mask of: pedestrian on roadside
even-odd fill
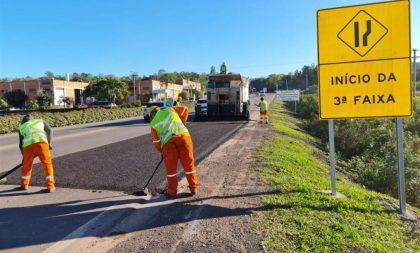
[[[254,104],[260,108],[260,123],[263,123],[264,120],[267,125],[268,123],[268,102],[263,98],[265,97],[261,97],[259,104]]]
[[[21,177],[21,185],[20,190],[28,190],[32,172],[34,158],[38,156],[44,170],[45,180],[47,189],[44,191],[50,193],[55,192],[55,188],[54,171],[51,159],[51,144],[52,130],[48,123],[41,119],[33,119],[31,115],[25,115],[23,118],[19,127],[19,147],[23,156],[23,167]]]
[[[185,125],[188,118],[189,111],[187,107],[181,106],[168,107],[163,110],[156,106],[152,106],[149,111],[151,130],[151,135],[154,146],[162,155],[166,169],[168,188],[166,196],[169,200],[177,197],[177,187],[178,183],[177,174],[177,165],[179,160],[181,161],[189,186],[191,196],[196,195],[198,188],[198,180],[194,162],[193,145],[191,137],[188,130]]]

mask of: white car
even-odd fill
[[[153,102],[148,102],[146,105],[146,107],[143,114],[145,122],[149,123],[150,121],[149,114],[148,116],[149,108],[152,106],[157,106],[161,108],[162,109],[173,106],[173,102],[169,101],[151,101]]]

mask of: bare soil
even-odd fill
[[[251,169],[256,163],[256,153],[260,147],[263,139],[271,136],[271,130],[267,125],[251,121],[228,141],[218,148],[208,157],[201,162],[197,168],[200,186],[198,194],[192,198],[179,198],[171,202],[154,215],[152,219],[133,232],[109,252],[264,252],[262,244],[263,236],[254,229],[257,218],[252,212],[264,210],[261,201],[261,196],[267,192],[267,186],[260,182],[255,172]],[[179,192],[188,192],[186,180],[180,181]]]

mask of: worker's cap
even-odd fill
[[[260,101],[261,99],[261,101],[264,100],[264,97],[261,97]]]
[[[30,115],[28,114],[24,116],[21,122],[21,124],[23,124],[30,120],[31,120],[34,118]]]
[[[151,116],[153,112],[156,112],[160,110],[161,109],[157,106],[151,106],[149,109],[148,114],[149,118],[153,118]]]

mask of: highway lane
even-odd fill
[[[58,128],[54,128],[52,157],[57,158],[66,155],[87,150],[117,142],[149,134],[150,130],[149,124],[145,123],[141,117],[135,118],[102,122]],[[7,171],[16,165],[21,162],[21,155],[18,146],[18,136],[16,132],[12,134],[0,135],[0,173]],[[251,115],[255,114],[259,109],[253,105],[258,101],[258,97],[251,95]],[[272,99],[272,94],[268,94],[269,101]],[[39,159],[35,159],[36,164]]]
[[[52,147],[53,145],[52,156],[55,158],[65,155],[86,150],[124,140],[147,134],[150,132],[150,126],[140,117],[138,118],[134,118],[79,125],[57,128],[53,129],[53,136]],[[18,133],[12,133],[14,134],[0,135],[0,173],[8,170],[13,167],[21,161],[21,155],[18,146]],[[34,161],[38,162],[38,158]]]
[[[84,189],[115,190],[130,192],[140,189],[147,181],[160,159],[160,153],[154,149],[149,134],[98,147],[74,153],[61,156],[53,159],[57,187]],[[201,157],[222,143],[229,134],[243,126],[247,122],[241,121],[227,121],[225,122],[191,122],[187,123],[190,132],[194,143],[194,150],[196,158]],[[162,188],[166,181],[166,176],[163,164],[151,183],[151,188]],[[31,184],[40,186],[44,184],[44,178],[40,164],[37,164],[34,168]],[[19,184],[19,173],[15,173],[8,177],[7,184]],[[183,176],[182,172],[178,175]]]

